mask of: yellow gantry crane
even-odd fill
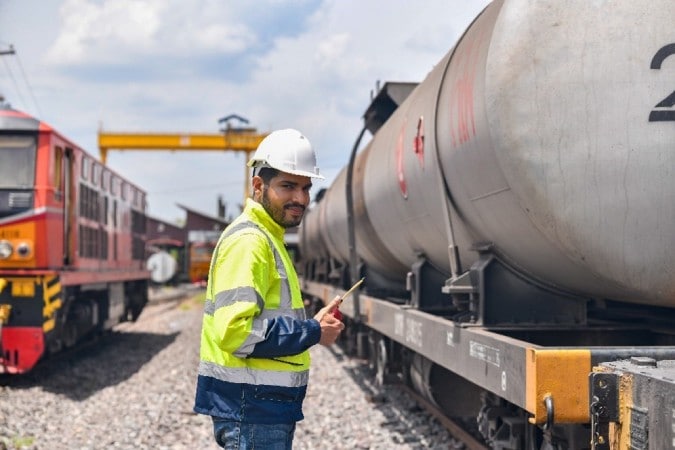
[[[245,175],[244,180],[244,200],[249,197],[249,191],[248,168],[246,164],[250,158],[250,154],[255,151],[260,143],[267,134],[258,134],[255,128],[246,128],[234,127],[230,126],[230,120],[235,119],[241,122],[248,123],[245,118],[233,114],[218,121],[226,124],[219,134],[189,134],[167,133],[130,133],[110,132],[99,130],[98,139],[101,162],[105,164],[109,150],[165,150],[175,151],[179,150],[196,151],[243,151],[246,156],[244,164]]]

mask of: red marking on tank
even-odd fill
[[[399,185],[400,190],[404,198],[407,199],[408,196],[407,185],[405,178],[403,162],[403,153],[405,138],[405,131],[406,121],[404,121],[400,131],[396,146],[397,174]]]
[[[457,124],[459,135],[459,140],[460,144],[467,142],[475,135],[475,127],[473,105],[473,79],[462,79],[458,81],[458,95],[457,99],[458,115],[458,120]],[[469,131],[469,127],[471,127],[471,134]]]
[[[452,59],[451,64],[454,68],[454,81],[451,86],[450,99],[450,126],[451,142],[453,147],[463,144],[475,137],[476,133],[474,106],[474,84],[480,53],[479,48],[483,38],[482,33],[476,39],[464,40]]]
[[[417,129],[417,133],[413,141],[413,149],[418,158],[421,168],[424,169],[424,135],[423,120],[423,116],[420,116],[418,120]]]

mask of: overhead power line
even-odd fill
[[[26,87],[39,117],[43,117],[41,109],[34,94],[32,87],[29,82],[20,58],[13,45],[10,44],[7,50],[0,49],[0,56],[14,56],[20,72],[20,74]],[[26,101],[23,98],[22,92],[10,66],[4,58],[3,62],[7,70],[7,72],[15,87],[17,95],[23,104],[27,105]]]

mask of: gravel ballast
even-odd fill
[[[0,379],[0,449],[48,450],[69,449],[153,449],[219,449],[213,439],[210,418],[192,413],[195,386],[202,307],[197,297],[187,300],[173,300],[149,303],[137,322],[122,324],[112,333],[101,338],[96,345],[67,356],[41,363],[32,372],[19,376],[3,375]],[[456,448],[454,441],[434,419],[415,405],[411,399],[393,385],[378,389],[372,385],[365,362],[347,358],[337,346],[328,347],[314,346],[311,351],[313,360],[307,397],[304,406],[305,420],[297,424],[294,449],[441,449]]]

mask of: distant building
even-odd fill
[[[188,242],[193,242],[216,241],[222,232],[229,223],[225,219],[218,217],[206,215],[185,206],[178,204],[179,207],[185,210],[187,215],[185,224],[186,236]]]
[[[180,242],[184,246],[186,239],[186,233],[184,228],[149,216],[148,215],[146,223],[146,229],[148,246],[155,242],[170,241]]]

